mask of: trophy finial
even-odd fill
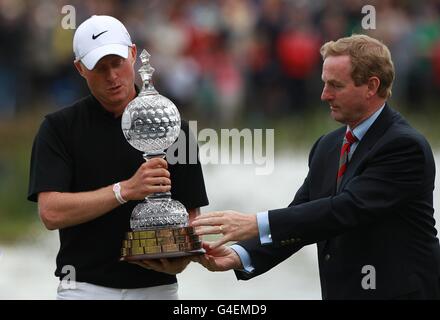
[[[143,65],[145,65],[149,63],[149,58],[152,56],[144,49],[143,49],[140,55],[140,58]]]
[[[142,64],[141,68],[138,70],[141,78],[143,82],[143,86],[141,91],[139,95],[141,96],[151,94],[156,94],[158,93],[154,87],[152,83],[152,76],[155,70],[151,65],[150,63],[150,59],[151,55],[144,49],[143,49],[139,57],[140,57]]]

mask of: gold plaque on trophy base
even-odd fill
[[[152,230],[137,231],[127,232],[122,244],[121,255],[121,261],[131,261],[164,258],[171,258],[202,254],[206,252],[202,247],[201,241],[198,235],[195,235],[193,227],[184,227],[180,228],[168,228]]]

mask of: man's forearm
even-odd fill
[[[87,222],[95,219],[105,214],[120,205],[115,197],[112,189],[112,185],[93,191],[73,193],[51,192],[43,192],[39,194],[38,202],[39,204],[39,213],[42,220],[46,227],[51,230],[65,228]]]
[[[87,222],[95,219],[105,214],[120,205],[115,196],[113,190],[113,185],[112,185],[93,191],[73,193],[61,192],[43,192],[39,194],[38,203],[40,217],[47,228],[51,230],[65,228]],[[189,217],[190,221],[200,214],[200,208],[189,209]]]

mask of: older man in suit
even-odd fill
[[[223,237],[215,243],[204,245],[208,253],[198,260],[211,271],[235,269],[238,279],[249,279],[267,271],[306,245],[317,243],[322,295],[323,299],[440,299],[440,249],[433,214],[433,194],[435,175],[435,165],[431,149],[425,138],[408,124],[404,118],[387,104],[394,77],[394,68],[388,48],[380,42],[365,35],[354,35],[323,44],[321,51],[324,60],[322,75],[324,86],[321,99],[329,103],[332,118],[345,126],[317,139],[310,153],[308,174],[289,207],[250,215],[232,211],[211,213],[200,216],[194,223],[199,234],[223,233]],[[232,240],[241,241],[230,247],[223,245]]]

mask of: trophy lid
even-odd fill
[[[143,86],[141,91],[138,96],[142,96],[150,94],[158,94],[158,93],[154,87],[152,81],[152,76],[155,70],[151,65],[150,62],[150,58],[151,56],[144,48],[139,56],[142,63],[142,67],[138,70],[141,78],[143,82]]]

